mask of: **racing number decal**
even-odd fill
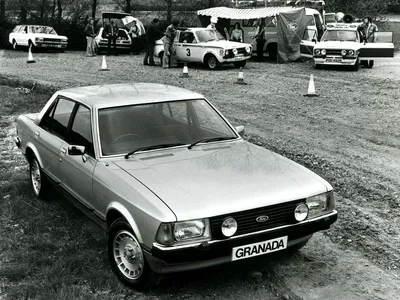
[[[186,54],[187,56],[191,56],[191,52],[189,48],[186,49]]]

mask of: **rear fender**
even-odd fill
[[[37,159],[40,166],[43,170],[43,164],[41,158],[37,149],[35,145],[31,142],[27,142],[27,144],[24,150],[23,150],[26,157],[27,151],[29,149],[31,149]],[[28,160],[28,157],[27,158]]]

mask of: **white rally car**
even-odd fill
[[[227,41],[216,29],[196,28],[189,28],[182,30],[178,30],[173,43],[172,60],[181,63],[203,63],[210,69],[214,69],[223,64],[233,63],[237,67],[243,67],[251,56],[252,48],[250,44]],[[162,59],[164,53],[164,49],[162,39],[156,41],[154,55]]]
[[[357,71],[360,65],[360,61],[367,61],[379,58],[394,58],[394,45],[392,41],[392,32],[377,32],[377,39],[375,43],[365,43],[361,42],[359,33],[357,29],[360,23],[331,23],[327,25],[326,30],[319,43],[314,37],[310,40],[302,40],[300,46],[301,55],[305,57],[314,58],[315,68],[318,69],[325,65],[341,65],[350,66],[353,70]],[[373,64],[369,62],[368,67],[372,68]]]
[[[40,25],[17,25],[9,35],[9,42],[15,51],[19,46],[25,46],[32,47],[33,51],[35,47],[38,48],[53,48],[62,51],[67,47],[68,41],[68,37],[58,35],[56,31],[52,27]]]

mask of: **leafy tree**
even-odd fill
[[[388,7],[392,4],[400,0],[330,0],[326,1],[325,12],[342,12],[346,14],[351,14],[356,17],[361,18],[367,16],[371,16],[369,17],[375,18],[387,12]]]

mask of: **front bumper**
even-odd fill
[[[243,61],[251,58],[251,55],[249,54],[250,55],[236,56],[232,58],[222,58],[220,61],[220,63],[232,63],[240,61]]]
[[[288,242],[287,247],[289,248],[309,239],[313,233],[323,230],[329,229],[330,225],[337,220],[337,211],[335,210],[329,214],[314,219],[301,222],[297,224],[284,226],[259,232],[231,238],[224,240],[214,240],[193,245],[187,245],[179,247],[167,247],[154,243],[151,251],[144,251],[146,258],[154,272],[161,273],[169,273],[193,270],[230,262],[232,261],[232,248],[273,239],[279,237],[288,236]]]
[[[341,56],[326,56],[328,57],[320,58],[314,57],[314,60],[315,64],[328,65],[355,65],[357,60],[357,57],[351,58],[344,58]]]
[[[67,44],[63,43],[58,43],[42,42],[36,42],[36,47],[47,48],[54,48],[63,49],[67,47]]]

